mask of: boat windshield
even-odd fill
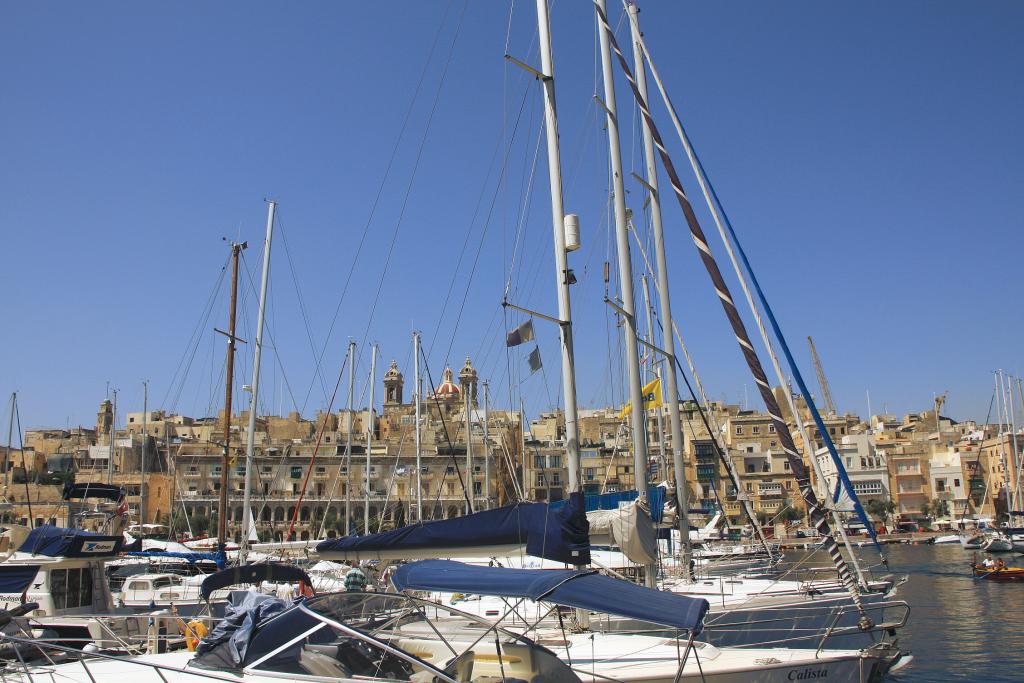
[[[400,594],[346,592],[317,597],[296,605],[261,624],[252,635],[241,667],[247,671],[275,675],[325,677],[335,679],[362,678],[454,683],[508,679],[554,683],[581,683],[573,671],[550,651],[525,638],[439,604]]]

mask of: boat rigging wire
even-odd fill
[[[648,125],[651,135],[700,257],[732,328],[739,346],[777,431],[782,447],[791,463],[791,469],[804,497],[812,523],[824,537],[824,544],[842,581],[861,615],[862,624],[869,627],[870,623],[861,599],[859,583],[852,573],[837,544],[823,510],[819,503],[803,460],[798,453],[787,423],[782,417],[782,412],[768,383],[766,375],[723,277],[669,155],[646,102],[639,93],[633,74],[610,27],[607,17],[599,5],[595,5],[595,11],[608,38],[624,75]]]
[[[402,123],[374,198],[340,296],[325,338],[323,347],[316,361],[315,372],[320,373],[324,356],[330,346],[330,342],[368,234],[374,219],[401,145],[426,78],[436,48],[440,40],[450,10],[454,0],[449,0],[445,7],[407,108],[403,117]],[[421,152],[433,115],[433,108],[419,148]],[[444,82],[447,69],[447,63],[437,87],[438,95]],[[316,377],[310,383],[303,405],[307,402]],[[461,25],[461,14],[456,30],[456,39]],[[462,13],[465,13],[466,5],[464,1]],[[438,100],[435,95],[434,108]],[[449,51],[449,63],[452,56]]]

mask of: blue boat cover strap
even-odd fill
[[[100,498],[116,502],[121,501],[125,496],[125,490],[123,487],[107,484],[90,482],[80,483],[67,482],[64,486],[62,494],[63,500],[80,500],[90,498]]]
[[[642,621],[700,633],[709,604],[707,600],[679,595],[647,588],[629,582],[599,574],[593,570],[541,570],[475,566],[449,560],[426,560],[400,566],[391,579],[397,590],[421,590],[522,598],[633,618]]]
[[[109,536],[78,530],[45,525],[37,527],[31,531],[19,548],[20,552],[56,557],[106,557],[115,555],[120,551],[124,541],[123,536]]]
[[[312,581],[306,572],[297,566],[280,563],[267,562],[251,564],[228,568],[210,575],[205,578],[201,586],[200,595],[202,600],[207,600],[214,591],[234,585],[259,583],[263,581],[282,582],[289,583],[301,581],[312,587]]]
[[[453,518],[415,524],[389,531],[363,536],[351,536],[326,540],[317,545],[316,551],[325,557],[331,554],[390,552],[429,550],[442,554],[446,548],[472,548],[484,546],[525,545],[527,554],[559,562],[582,565],[590,562],[589,525],[586,518],[582,493],[573,493],[562,507],[540,503],[520,503]]]
[[[22,594],[31,584],[33,580],[37,575],[39,570],[39,565],[4,564],[0,564],[0,594],[6,594],[11,595]]]

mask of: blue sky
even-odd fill
[[[503,59],[505,51],[536,65],[534,3],[453,2],[411,3],[9,3],[0,26],[0,232],[4,240],[0,308],[6,328],[0,363],[0,392],[19,391],[23,426],[90,424],[109,384],[119,388],[121,408],[141,408],[141,380],[150,379],[150,405],[197,415],[215,412],[222,401],[223,342],[211,330],[226,325],[225,287],[214,288],[228,254],[224,237],[250,241],[244,264],[257,279],[267,196],[281,202],[272,269],[270,331],[276,346],[265,358],[263,410],[320,409],[329,401],[350,336],[360,343],[359,374],[370,370],[364,341],[381,343],[379,373],[396,358],[411,384],[411,329],[422,330],[435,383],[444,367],[472,354],[500,406],[523,399],[531,413],[559,403],[556,330],[536,323],[545,372],[526,376],[524,347],[506,356],[502,344],[506,320],[498,307],[510,272],[516,303],[555,312],[547,178],[543,142],[535,169],[541,103],[537,84]],[[1024,8],[1018,2],[643,3],[641,20],[656,61],[811,383],[805,335],[813,335],[840,408],[864,414],[868,389],[875,411],[926,410],[935,392],[950,391],[946,411],[957,418],[985,417],[994,367],[1024,373],[1019,343],[1022,152]],[[602,261],[614,258],[608,233],[606,139],[595,105],[595,28],[590,3],[559,0],[552,12],[567,210],[580,214],[584,245],[570,260],[581,282],[573,289],[581,406],[621,401],[621,346],[603,299]],[[677,205],[665,205],[674,311],[712,397],[755,405],[753,386],[689,239]],[[636,112],[620,79],[619,103],[626,170],[642,168]],[[251,340],[256,297],[244,277],[240,335]],[[663,111],[657,117],[681,171],[687,167]],[[643,189],[631,182],[627,202],[640,215]],[[238,358],[240,385],[251,371],[250,348]],[[628,32],[614,1],[610,11],[625,45]],[[705,211],[700,213],[717,254],[727,263]],[[698,191],[688,171],[682,179],[695,199]],[[321,377],[313,370],[326,343]]]

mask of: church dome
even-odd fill
[[[449,368],[445,368],[443,375],[443,382],[435,389],[434,397],[443,400],[454,399],[460,397],[460,388],[453,382],[453,371]]]

